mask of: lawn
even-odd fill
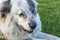
[[[38,11],[40,15],[42,23],[42,28],[43,30],[42,31],[46,33],[54,35],[60,37],[60,0],[37,0],[37,1],[39,4],[37,8],[38,8]],[[0,40],[2,40],[1,38]]]
[[[43,28],[42,26],[43,31],[42,29],[42,31],[46,33],[54,35],[60,37],[60,0],[37,0],[37,1],[39,4],[37,8],[38,8],[38,12],[39,12],[41,19]]]

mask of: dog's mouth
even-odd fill
[[[22,29],[24,32],[31,33],[33,32],[33,29],[29,30],[25,29],[22,27]]]
[[[27,30],[23,28],[23,29],[25,32],[32,33],[34,31],[32,30]]]
[[[34,29],[28,30],[23,28],[23,26],[21,25],[16,24],[16,25],[20,31],[24,30],[23,31],[28,33],[32,33]]]

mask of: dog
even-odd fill
[[[37,11],[37,2],[34,0],[0,0],[0,34],[1,38],[5,38],[7,40],[56,40],[54,39],[58,40],[60,38],[53,36],[52,36],[48,34],[43,33],[41,32],[42,28],[41,27],[41,23],[39,15]]]
[[[8,40],[22,40],[28,37],[28,35],[30,35],[31,33],[33,33],[34,30],[42,30],[40,29],[41,27],[40,26],[41,26],[41,22],[40,21],[39,15],[37,14],[37,11],[36,11],[36,5],[37,5],[36,2],[34,0],[0,0],[0,30],[1,32],[0,33],[3,35],[4,38],[8,39]],[[38,27],[39,29],[37,29]],[[36,28],[36,29],[35,28]]]

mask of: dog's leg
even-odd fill
[[[52,35],[41,32],[38,32],[35,36],[34,38],[40,39],[51,40],[60,40],[60,38]]]

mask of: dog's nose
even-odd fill
[[[35,29],[37,25],[36,22],[30,22],[29,25],[31,29]]]

